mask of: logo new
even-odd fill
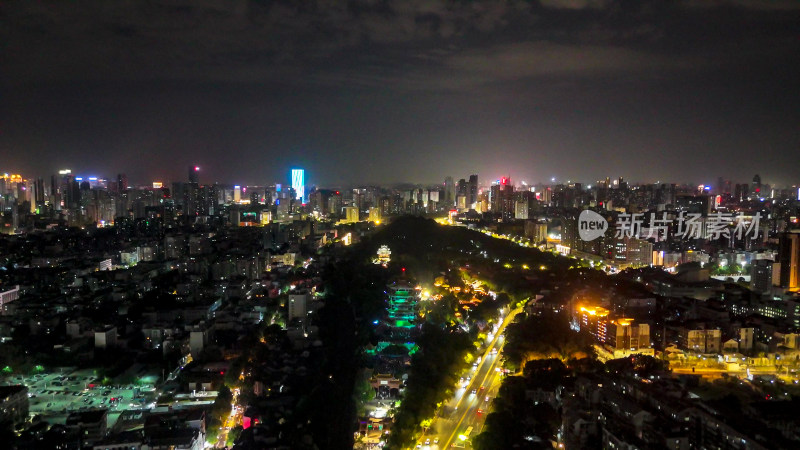
[[[585,241],[591,241],[598,238],[604,234],[608,228],[608,222],[602,215],[590,210],[583,210],[580,214],[578,220],[578,229],[580,238]]]

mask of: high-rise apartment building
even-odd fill
[[[354,223],[359,221],[360,217],[358,208],[354,206],[348,206],[344,208],[345,222],[350,223]]]
[[[462,178],[456,184],[456,197],[460,196],[464,196],[465,200],[465,203],[469,203],[469,188],[468,184],[466,180]]]
[[[332,214],[339,216],[342,212],[343,199],[340,191],[334,191],[328,199],[328,211]]]
[[[515,219],[519,219],[526,220],[529,218],[529,213],[528,202],[525,200],[519,200],[515,202],[515,216],[514,214]]]
[[[379,207],[370,207],[368,211],[368,221],[378,223],[382,220],[382,215],[381,208]]]
[[[449,208],[455,205],[456,193],[454,179],[450,176],[446,176],[444,184],[444,201],[447,207]]]
[[[128,189],[128,179],[126,175],[127,174],[121,173],[117,175],[116,189],[118,192],[122,192]]]
[[[498,183],[492,185],[491,190],[491,209],[493,213],[503,220],[513,219],[515,214],[514,189],[512,184],[510,178],[502,177]]]
[[[773,261],[765,259],[760,259],[752,262],[750,269],[751,280],[750,284],[751,290],[762,293],[770,290],[772,286],[780,284],[780,265],[775,265]]]
[[[595,340],[601,343],[605,343],[608,337],[609,311],[605,308],[597,306],[579,306],[575,312],[574,320],[578,323],[581,331],[586,331],[595,338]]]
[[[467,195],[468,193],[468,207],[472,208],[474,204],[478,201],[478,174],[474,174],[469,176],[468,190]]]

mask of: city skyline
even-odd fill
[[[82,7],[17,1],[3,6],[4,69],[0,79],[1,142],[4,164],[26,173],[41,173],[78,162],[88,171],[112,174],[127,166],[130,179],[181,179],[185,165],[196,163],[207,168],[209,179],[251,181],[282,178],[286,167],[302,166],[322,184],[359,183],[429,182],[442,178],[443,164],[453,173],[505,174],[519,180],[590,179],[603,175],[702,182],[707,173],[745,180],[757,172],[784,186],[798,182],[792,159],[798,150],[800,45],[795,38],[800,4],[791,1],[631,2],[548,0],[537,3],[353,2],[347,5],[238,2],[83,3]]]
[[[205,169],[198,165],[189,165],[190,177],[180,176],[176,179],[158,178],[135,180],[129,178],[126,170],[120,170],[112,174],[103,174],[66,168],[55,170],[49,173],[31,174],[0,168],[0,177],[19,176],[23,179],[32,182],[39,178],[45,179],[56,175],[62,176],[67,172],[78,181],[113,181],[119,176],[124,176],[128,181],[131,188],[155,185],[168,188],[170,183],[193,182],[198,179],[200,184],[210,185],[215,184],[235,186],[265,186],[280,184],[289,187],[293,185],[293,172],[297,170],[308,172],[297,166],[288,166],[285,175],[270,179],[265,178],[254,182],[244,182],[239,179],[221,180],[204,179]],[[744,184],[752,182],[754,177],[759,177],[760,182],[773,188],[783,189],[797,187],[799,183],[783,184],[770,182],[770,178],[755,174],[744,179],[733,179],[728,177],[708,175],[704,181],[693,180],[644,180],[630,179],[625,176],[598,176],[590,180],[572,179],[557,177],[539,180],[528,180],[507,176],[508,170],[503,175],[489,176],[481,176],[480,171],[475,170],[466,173],[479,176],[479,186],[485,187],[508,180],[515,186],[549,186],[579,184],[588,189],[608,179],[613,187],[620,179],[632,186],[639,186],[665,184],[674,184],[678,186],[704,186],[715,191],[725,189],[727,185]],[[305,177],[302,185],[306,188],[318,188],[372,186],[394,187],[415,186],[444,186],[451,177],[455,182],[461,177],[467,178],[471,175],[463,174],[444,174],[439,181],[426,181],[368,182],[348,181],[328,184],[318,183],[315,176],[311,179]],[[723,180],[726,186],[717,186],[718,182]],[[196,176],[191,172],[197,172]]]

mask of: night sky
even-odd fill
[[[579,180],[589,182],[610,176],[645,182],[666,181],[714,184],[718,176],[745,182],[758,172],[766,183],[796,184],[800,177],[800,0],[674,1],[557,0],[490,2],[464,1],[259,1],[147,0],[109,1],[29,1],[0,2],[0,170],[44,177],[66,166],[81,174],[111,176],[125,171],[132,182],[185,179],[187,165],[202,166],[201,182],[258,183],[286,181],[290,166],[305,167],[309,184],[439,182],[448,174],[460,179],[476,172],[486,181],[506,174],[519,181]]]

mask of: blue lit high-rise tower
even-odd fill
[[[304,169],[291,169],[291,185],[294,190],[296,194],[297,199],[299,199],[301,203],[305,203],[304,177]]]

